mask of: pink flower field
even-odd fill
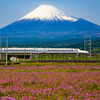
[[[30,67],[24,66],[26,67],[18,67],[14,66],[12,67],[0,67],[0,100],[100,100],[100,67],[96,66],[92,67],[92,66],[87,67],[83,66],[70,67],[57,67],[53,66],[35,67],[34,66]]]

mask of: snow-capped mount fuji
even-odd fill
[[[93,37],[100,37],[100,26],[99,26],[95,24],[85,20],[81,18],[76,18],[66,14],[54,7],[50,5],[42,5],[40,6],[25,16],[16,21],[9,25],[1,29],[0,30],[0,35],[3,36],[16,37],[14,38],[18,37],[22,38],[23,36],[23,39],[29,40],[29,37],[30,38],[35,41],[39,41],[43,40],[44,41],[49,40],[47,41],[54,40],[61,40],[71,38],[69,39],[78,38],[82,38],[87,34],[91,34],[95,36]],[[28,39],[26,39],[27,37]]]
[[[77,21],[77,19],[72,17],[68,15],[67,15],[53,6],[51,5],[42,5],[40,6],[36,9],[25,16],[18,20],[28,19],[32,20],[32,19],[36,20],[40,20],[44,21],[45,20],[50,20],[48,21],[53,20],[57,20],[55,21],[59,20],[63,20],[74,21],[72,22]]]

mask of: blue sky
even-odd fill
[[[13,22],[19,19],[35,9],[36,8],[42,4],[51,5],[55,6],[58,9],[62,11],[67,14],[71,15],[78,18],[84,18],[84,19],[94,23],[100,26],[100,0],[0,0],[0,28],[1,28],[8,25]]]

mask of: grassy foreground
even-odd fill
[[[100,96],[100,64],[94,63],[90,64],[86,63],[63,63],[29,63],[23,63],[20,65],[2,66],[0,68],[0,100],[99,100]]]
[[[24,66],[30,67],[33,66],[56,66],[60,67],[65,66],[89,66],[87,67],[92,66],[100,66],[100,63],[73,63],[59,62],[44,62],[46,63],[42,62],[29,63],[25,62],[27,63],[21,63],[17,65],[15,63],[13,66],[23,67]],[[5,66],[7,65],[2,65]],[[12,66],[12,65],[11,64],[11,66]]]

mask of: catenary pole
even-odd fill
[[[86,50],[85,47],[85,40],[86,36],[84,36],[84,52]]]
[[[90,58],[91,56],[91,34],[90,36]]]
[[[8,37],[7,35],[6,42],[6,65],[7,65],[8,53]]]
[[[1,35],[0,37],[0,61],[1,59]]]

